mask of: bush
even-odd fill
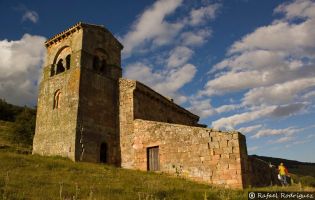
[[[304,185],[314,187],[315,187],[315,178],[311,176],[303,176],[299,178],[301,179],[300,180],[303,186]]]
[[[0,120],[7,121],[13,121],[17,118],[16,117],[23,109],[22,107],[13,105],[6,102],[5,100],[1,99],[0,100]]]
[[[14,128],[13,134],[11,140],[15,143],[27,145],[32,145],[34,133],[35,133],[36,112],[36,110],[35,110],[25,107],[23,111],[19,114],[17,116],[14,125],[13,130]]]

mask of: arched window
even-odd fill
[[[94,53],[93,62],[93,70],[96,72],[104,75],[108,73],[107,63],[108,57],[107,53],[102,49],[96,49]]]
[[[53,76],[61,73],[67,71],[65,70],[69,70],[71,66],[71,55],[72,51],[70,47],[69,46],[65,46],[60,49],[59,50],[54,59],[53,64],[51,70],[51,76]]]
[[[66,69],[69,70],[70,68],[71,55],[70,54],[66,56]]]
[[[57,64],[57,68],[56,73],[57,74],[61,73],[65,71],[65,68],[63,64],[63,59],[60,59]]]
[[[106,65],[106,60],[102,60],[101,66],[99,70],[100,73],[105,74],[106,74],[106,69],[107,63]]]
[[[57,109],[60,108],[61,94],[60,90],[57,90],[54,95],[54,100],[53,98],[54,102],[53,105],[53,109]]]
[[[99,67],[99,60],[98,56],[94,56],[93,61],[93,70],[98,71]]]

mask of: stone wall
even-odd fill
[[[75,139],[77,124],[77,115],[79,96],[80,72],[80,66],[82,33],[82,29],[78,29],[73,31],[71,39],[67,38],[63,38],[55,42],[51,45],[47,47],[47,51],[46,58],[43,70],[43,76],[39,87],[39,91],[37,107],[36,129],[33,144],[33,154],[50,155],[60,155],[75,160]],[[70,69],[62,73],[52,76],[51,75],[51,70],[56,64],[56,59],[64,48],[69,48],[71,51]],[[59,108],[54,108],[54,96],[57,91],[61,91]]]
[[[172,123],[184,124],[198,126],[198,121],[199,117],[182,108],[174,103],[169,99],[166,98],[144,85],[136,81],[120,78],[119,81],[119,134],[120,138],[121,158],[121,166],[125,168],[133,168],[134,164],[134,155],[133,157],[134,150],[131,143],[133,136],[133,123],[134,119],[139,118],[143,118],[147,120],[167,122],[168,120],[172,120]],[[126,154],[122,153],[124,152],[129,152]]]
[[[133,90],[134,92],[136,82],[132,80],[123,79],[119,79],[119,132],[120,140],[121,162],[121,166],[124,168],[133,168],[134,162],[134,150],[132,147],[133,132],[133,128],[134,124],[133,125],[134,115],[134,108],[133,104],[134,100],[133,95]],[[124,152],[129,152],[127,153]]]
[[[120,59],[120,52],[122,47],[117,40],[113,37],[111,33],[104,29],[98,26],[88,25],[84,25],[82,54],[81,63],[80,95],[78,121],[78,125],[79,129],[76,142],[77,143],[76,154],[78,160],[93,162],[100,162],[100,149],[102,143],[106,144],[107,149],[106,154],[106,162],[110,164],[120,165],[118,123],[118,80],[121,76]],[[99,50],[106,58],[103,74],[93,67],[94,58]]]
[[[106,159],[108,163],[113,164],[120,165],[118,122],[118,80],[121,76],[120,58],[120,52],[123,47],[113,35],[108,30],[101,26],[79,23],[74,26],[46,41],[47,54],[39,94],[36,128],[36,132],[34,138],[33,153],[44,155],[58,155],[66,157],[76,161],[81,161],[100,162],[100,147],[103,142],[107,144]],[[98,67],[94,67],[96,52],[101,52],[105,60],[101,62],[97,62]],[[55,108],[56,97],[56,92],[61,94],[58,98],[58,108]],[[103,69],[98,71],[94,69]]]
[[[165,97],[156,92],[150,88],[144,85],[139,82],[136,82],[136,87],[134,91],[134,119],[142,119],[146,120],[163,122],[179,124],[195,126],[198,126],[199,117],[195,115],[183,108],[174,103],[172,100]]]
[[[245,185],[242,169],[241,162],[243,158],[240,145],[245,144],[244,137],[240,133],[234,132],[229,133],[221,132],[210,129],[158,122],[136,119],[134,122],[134,135],[129,138],[132,145],[133,154],[131,156],[134,160],[133,167],[141,170],[147,170],[147,147],[159,146],[160,171],[199,181],[231,188],[243,188]],[[130,154],[129,151],[122,151],[122,154]],[[245,154],[245,161],[247,159]]]
[[[118,92],[117,81],[111,79],[94,73],[94,72],[83,68],[82,71],[80,89],[80,97],[78,119],[78,124],[79,130],[84,129],[78,132],[76,154],[77,160],[93,162],[100,162],[100,148],[102,143],[106,144],[108,149],[107,156],[107,163],[119,165],[119,156],[117,151],[118,145],[117,141],[118,129],[118,104],[117,106]]]

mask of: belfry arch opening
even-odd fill
[[[52,76],[65,72],[65,71],[70,69],[71,65],[71,48],[68,46],[64,46],[66,47],[63,47],[59,50],[54,59],[53,63],[51,67],[51,76]]]

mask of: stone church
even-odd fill
[[[122,44],[103,26],[79,23],[56,35],[45,42],[47,50],[46,58],[43,69],[43,75],[40,85],[37,111],[36,130],[33,145],[33,154],[48,155],[57,155],[69,158],[74,161],[95,162],[107,163],[124,168],[163,172],[187,178],[192,180],[234,188],[242,188],[252,185],[270,184],[274,177],[273,169],[266,163],[248,156],[245,137],[240,132],[224,132],[208,128],[198,123],[199,117],[176,104],[172,100],[158,93],[149,87],[135,80],[122,79],[121,56]],[[259,165],[259,171],[255,168]],[[258,175],[263,173],[263,177]]]

